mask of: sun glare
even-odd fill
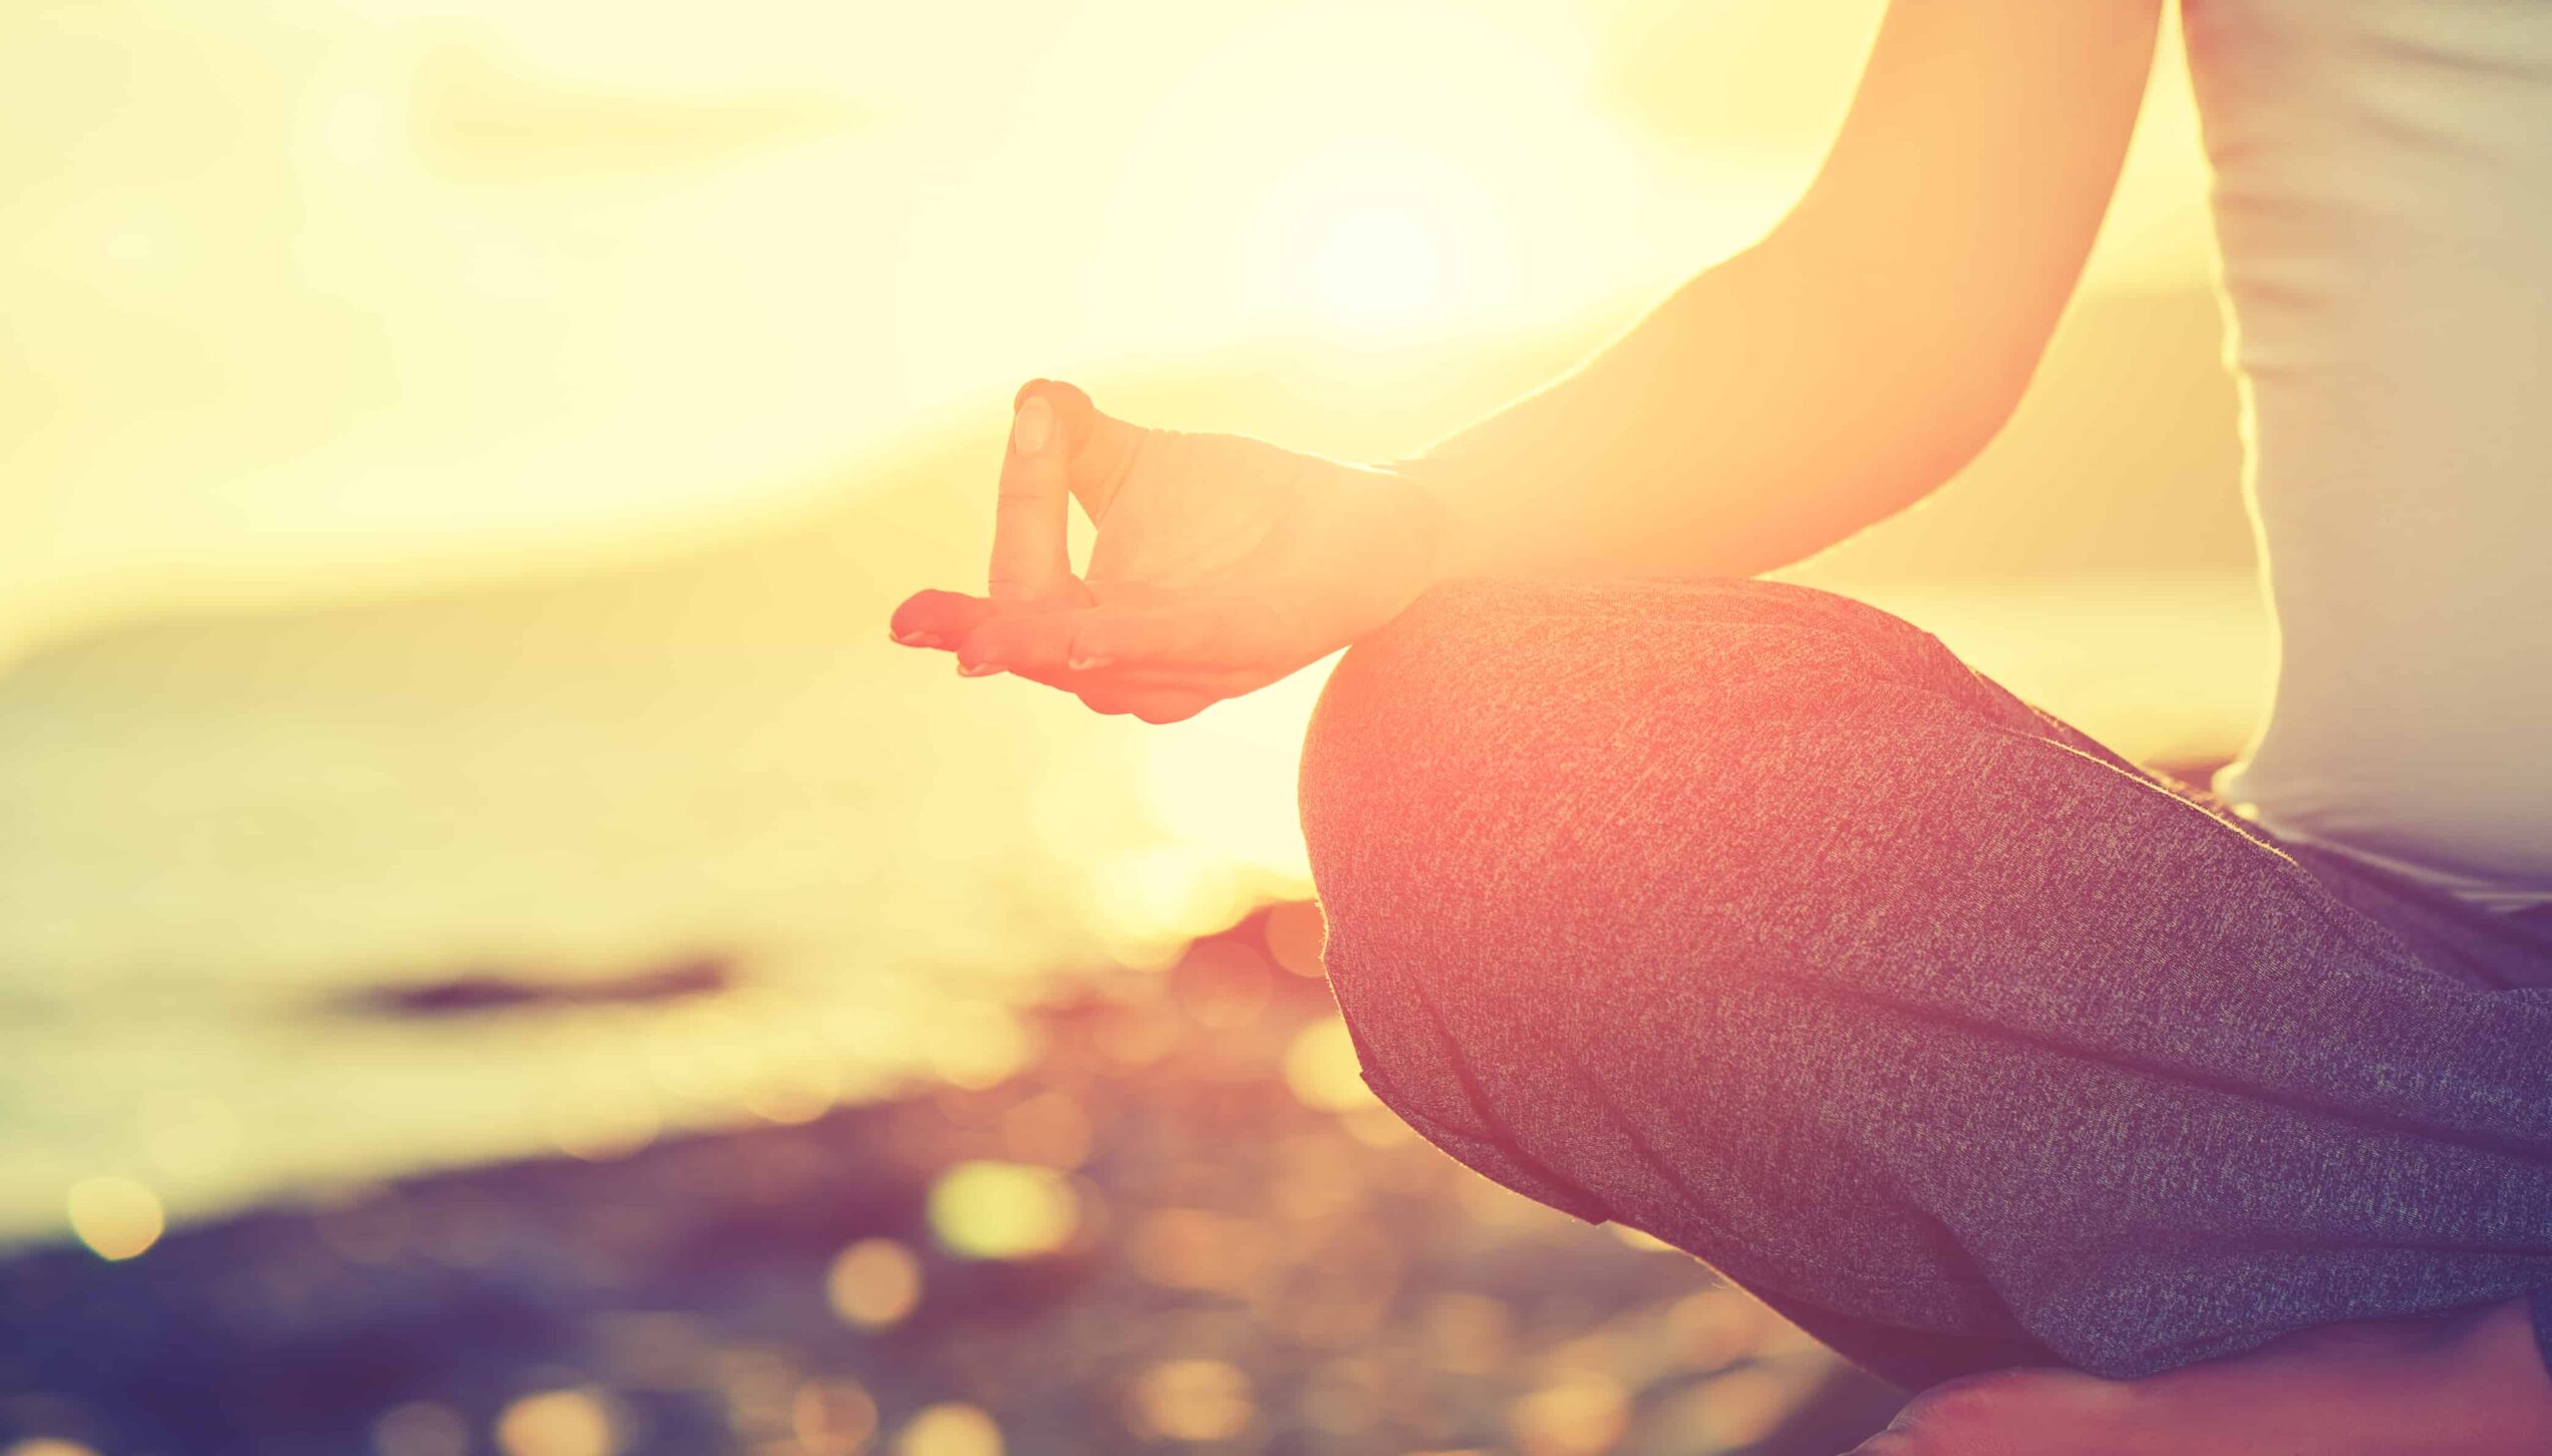
[[[1436,303],[1444,258],[1422,220],[1409,214],[1371,211],[1341,215],[1328,223],[1326,237],[1313,260],[1311,280],[1321,312],[1332,322],[1357,329],[1380,330],[1426,316]]]
[[[1515,314],[1519,307],[1517,250],[1531,227],[1471,156],[1427,138],[1408,138],[1387,146],[1336,146],[1313,151],[1260,185],[1252,220],[1233,236],[1239,297],[1249,311],[1320,332],[1399,337]]]

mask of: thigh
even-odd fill
[[[2552,1013],[2535,994],[2490,995],[2448,983],[2265,840],[2014,700],[1911,626],[1843,598],[1769,583],[1717,582],[1564,587],[1470,584],[1435,593],[1341,664],[1318,714],[1304,763],[1304,821],[1332,931],[1331,976],[1378,1092],[1453,1155],[1545,1202],[1646,1228],[1811,1318],[1956,1340],[1978,1361],[2034,1351],[2119,1375],[2230,1351],[2300,1325],[2507,1297],[2552,1279]]]
[[[2286,847],[2334,896],[2384,925],[2422,963],[2440,975],[2477,988],[2503,990],[2552,988],[2552,906],[2511,913],[2493,912],[2430,886],[2417,883],[2327,847],[2305,844]]]

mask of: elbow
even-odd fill
[[[1880,487],[1886,509],[1903,508],[1958,474],[1998,437],[2017,412],[2033,372],[2035,357],[1979,347],[1964,339],[1944,349],[1906,351],[1904,369],[1863,403],[1862,430],[1855,432],[1861,449],[1883,452],[1852,472],[1894,482]]]
[[[1956,473],[1981,453],[2004,432],[2026,394],[2029,373],[2025,368],[2014,375],[1992,370],[1979,377],[1955,382],[1938,408],[1940,456],[1947,462],[1941,478]]]
[[[1935,473],[1927,485],[1944,482],[1985,450],[2009,427],[2027,394],[2046,345],[2047,331],[2028,329],[1980,329],[1972,318],[1927,335],[1938,342],[1932,349],[1909,351],[1909,395],[1920,422],[1912,436],[1923,439]]]
[[[2001,434],[2021,408],[2064,312],[2065,295],[2022,288],[1997,288],[1975,281],[1921,292],[1900,337],[1921,343],[1914,352],[1917,371],[1938,398],[1937,411],[1961,465],[1979,453]]]

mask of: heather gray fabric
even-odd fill
[[[1924,632],[1863,604],[1786,584],[1718,581],[1556,585],[1468,582],[1437,589],[1342,661],[1315,715],[1302,768],[1303,817],[1330,929],[1331,981],[1374,1089],[1433,1142],[1501,1184],[1590,1220],[1616,1219],[1689,1250],[1862,1363],[1911,1386],[1994,1365],[2055,1361],[2120,1377],[2238,1351],[2300,1326],[2492,1303],[2552,1285],[2552,935],[2316,856],[2309,868],[2180,786],[2152,778],[1973,672]]]

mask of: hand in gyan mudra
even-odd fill
[[[1279,680],[1391,620],[1437,576],[1446,526],[1441,506],[1421,487],[1392,471],[1296,453],[1246,437],[1143,429],[1105,415],[1075,386],[1037,379],[1020,390],[1000,474],[987,595],[925,589],[896,608],[889,627],[897,643],[951,651],[967,677],[1006,672],[1072,693],[1097,711],[1166,724]],[[1068,549],[1069,502],[1077,499],[1098,529],[1086,576],[1074,574]]]

